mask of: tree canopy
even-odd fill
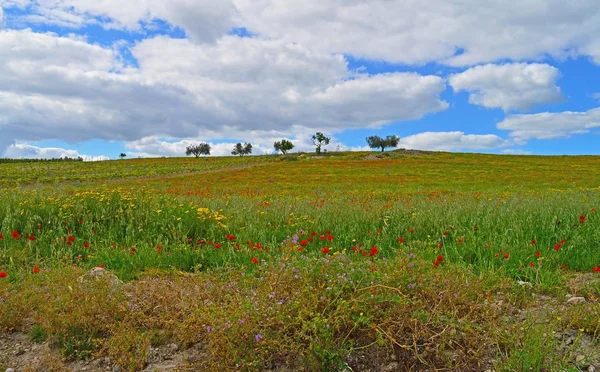
[[[252,152],[252,148],[253,148],[252,144],[248,143],[244,143],[242,146],[242,143],[237,143],[231,153],[233,155],[237,155],[242,156],[253,153]]]
[[[197,158],[201,155],[210,155],[211,147],[208,143],[199,143],[201,144],[191,145],[186,147],[186,156],[193,155]]]
[[[282,139],[281,141],[278,141],[274,143],[274,147],[276,151],[280,151],[284,154],[286,154],[286,153],[294,148],[294,144],[290,141],[286,139]]]
[[[366,138],[367,144],[368,142],[369,147],[374,149],[376,148],[381,149],[382,152],[387,148],[397,147],[400,139],[397,135],[389,135],[385,139],[379,136],[371,136]]]
[[[311,138],[313,143],[316,147],[316,153],[319,154],[321,153],[321,149],[323,145],[327,145],[329,144],[331,139],[330,138],[325,136],[322,132],[316,132]]]

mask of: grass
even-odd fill
[[[0,270],[8,275],[0,280],[0,328],[25,331],[37,343],[47,338],[69,359],[106,355],[126,370],[143,369],[150,347],[174,342],[184,347],[199,346],[203,356],[189,362],[198,369],[262,370],[284,366],[312,370],[342,369],[349,363],[360,369],[356,356],[376,355],[371,362],[385,362],[393,353],[400,369],[507,370],[550,370],[576,367],[571,354],[548,359],[558,345],[548,334],[549,330],[582,329],[585,336],[596,341],[600,331],[598,297],[600,233],[598,157],[537,157],[436,153],[416,155],[393,153],[377,160],[362,153],[340,153],[317,159],[310,156],[131,160],[96,163],[0,163]],[[534,296],[544,295],[557,299],[574,292],[569,280],[584,275],[588,279],[576,290],[587,299],[586,307],[549,307],[534,320],[510,315],[536,308]],[[102,266],[123,281],[79,279],[94,266]],[[28,175],[45,173],[34,182]]]

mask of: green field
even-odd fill
[[[150,352],[172,344],[192,357],[180,361],[181,370],[381,370],[576,370],[600,365],[600,198],[600,157],[556,157],[391,152],[387,153],[330,153],[323,157],[310,155],[120,160],[96,163],[0,163],[0,304],[0,330],[27,335],[30,341],[48,345],[51,351],[41,363],[69,369],[79,360],[106,357],[125,370],[140,370],[151,364]],[[91,268],[105,267],[107,275],[90,277]],[[0,354],[0,368],[12,362]],[[579,296],[575,304],[565,302]]]

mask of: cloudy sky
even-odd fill
[[[400,147],[432,150],[548,154],[600,154],[600,1],[591,0],[113,0],[0,0],[0,156],[16,157],[84,156],[88,159],[114,158],[123,151],[130,156],[183,156],[187,145],[202,141],[211,142],[215,156],[228,154],[236,141],[253,142],[256,153],[271,153],[273,142],[286,137],[296,143],[298,150],[311,150],[310,135],[319,130],[334,138],[328,149],[364,149],[366,136],[395,134],[401,137]]]

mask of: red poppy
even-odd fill
[[[445,236],[447,236],[448,235],[448,231],[444,231],[443,234]]]
[[[496,257],[499,257],[499,255],[500,254],[496,253],[495,252],[494,257],[498,258]]]
[[[6,272],[0,272],[0,278],[6,278],[8,275]]]
[[[253,264],[258,264],[259,260],[257,259],[259,258],[253,257],[251,261],[252,261]]]
[[[375,246],[374,245],[371,249],[370,254],[371,257],[375,256],[377,254],[378,250],[379,249]]]
[[[333,241],[334,237],[331,235],[330,234],[327,238],[328,241]]]
[[[222,244],[221,243],[218,243],[214,244],[214,246],[216,249],[220,249],[222,246]]]
[[[580,224],[584,224],[586,220],[586,216],[585,215],[581,215],[579,218]]]
[[[595,266],[593,270],[595,272],[600,272],[600,267],[599,266]]]
[[[560,243],[562,244],[566,243],[566,239],[561,239]]]
[[[235,240],[235,236],[234,235],[226,234],[226,237],[228,241],[233,241]]]
[[[530,267],[534,267],[535,265],[532,261],[529,265]]]
[[[135,247],[132,247],[130,250],[129,254],[133,256],[137,250],[136,249]]]
[[[300,243],[301,246],[306,246],[308,244],[307,240],[302,240]]]
[[[90,243],[86,242],[84,244],[84,248],[89,248],[90,247]]]
[[[442,255],[438,255],[437,257],[437,261],[442,262],[444,259]]]
[[[437,261],[434,261],[433,265],[436,267],[438,267],[440,263],[440,262],[436,260]]]
[[[157,245],[156,249],[157,249],[158,254],[161,254],[163,249],[164,248],[160,245]]]
[[[313,242],[313,238],[311,237],[309,237],[308,240],[308,242]]]
[[[554,250],[557,251],[558,251],[562,248],[562,244],[558,243],[560,244],[556,244],[554,247]]]
[[[510,256],[507,252],[504,256],[505,259],[509,259]]]
[[[532,239],[532,241],[531,241],[533,246],[536,246],[537,244],[537,240],[536,239]]]
[[[438,249],[439,247],[440,249],[443,248],[443,243],[439,243],[438,245]]]
[[[325,247],[320,251],[324,254],[328,254],[330,250],[329,249],[328,247]]]
[[[562,264],[561,268],[563,269],[567,269],[567,265],[566,264]]]
[[[0,239],[4,239],[3,233],[2,235],[0,232]]]
[[[15,231],[12,232],[12,237],[15,239],[20,239],[21,236],[19,232],[15,230]]]
[[[397,238],[398,243],[405,243],[405,239],[401,237]]]
[[[540,257],[541,256],[541,252],[540,251],[536,251],[535,253],[536,257]]]
[[[325,235],[320,235],[319,240],[325,240]]]
[[[39,273],[40,271],[39,267],[33,267],[32,272],[35,274]]]
[[[317,232],[313,231],[311,234],[311,236],[316,236],[317,234]]]

